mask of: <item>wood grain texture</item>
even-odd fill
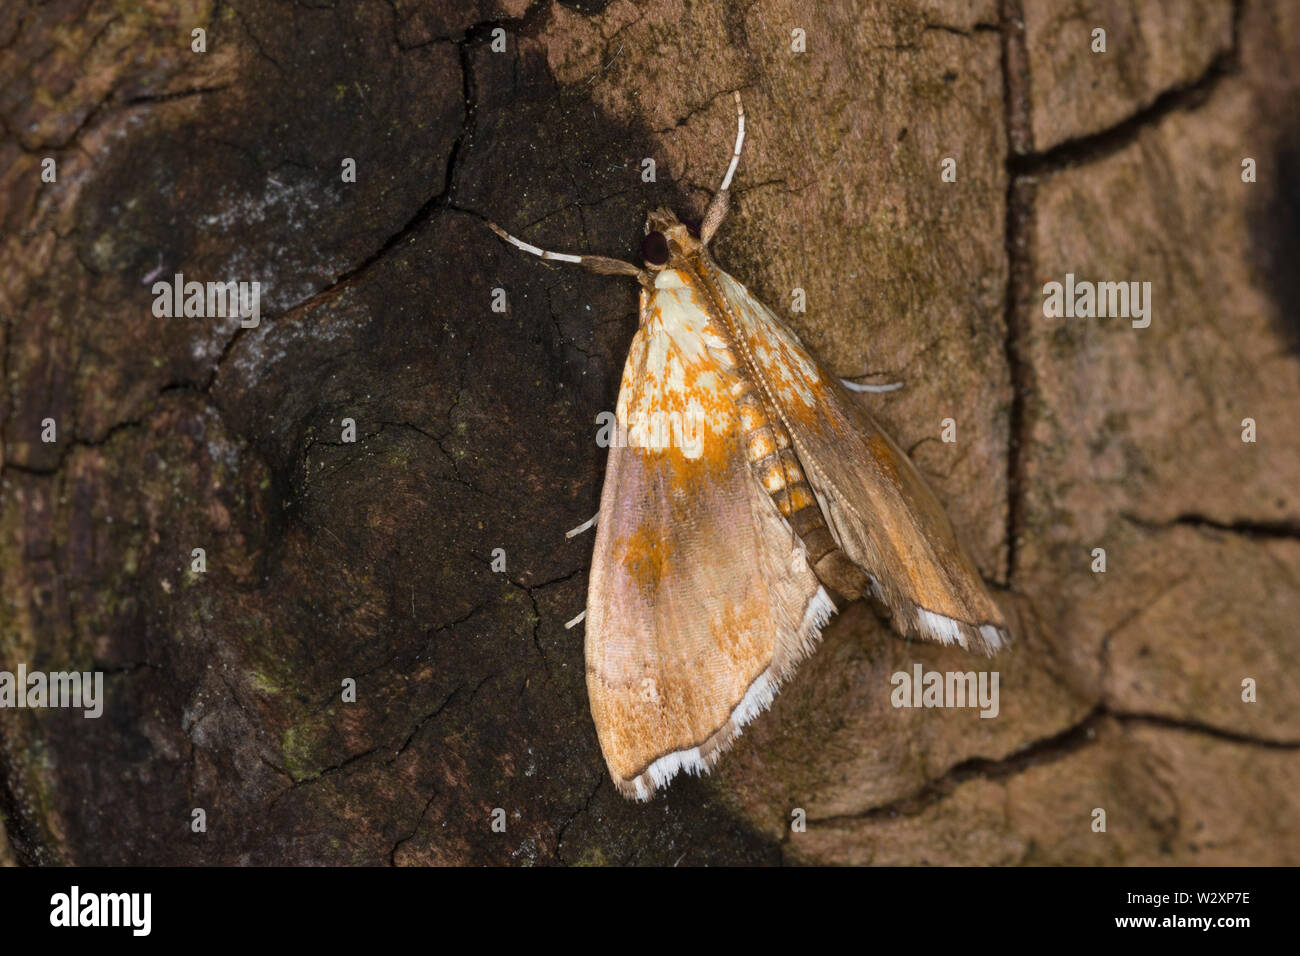
[[[1223,4],[1142,5],[1176,12],[1112,31],[1116,73],[1062,45],[1075,35],[1028,2],[856,2],[366,2],[327,9],[244,0],[139,16],[109,2],[0,4],[0,667],[102,667],[110,700],[99,722],[50,711],[0,716],[0,862],[264,863],[1300,862],[1284,821],[1300,819],[1300,693],[1294,636],[1300,561],[1300,285],[1300,207],[1295,190],[1300,18],[1285,0],[1240,0],[1224,34]],[[895,641],[862,605],[851,608],[712,778],[679,780],[660,806],[627,805],[609,783],[589,716],[580,637],[562,624],[583,607],[589,547],[563,535],[595,512],[605,460],[594,418],[613,406],[638,307],[628,283],[537,262],[498,241],[483,216],[542,246],[634,259],[648,208],[699,216],[725,165],[740,87],[750,136],[714,257],[782,316],[836,375],[907,383],[870,401],[873,413],[919,465],[1023,639],[1001,660],[1001,715],[891,708],[889,675],[913,667],[966,670],[967,654]],[[153,319],[148,275],[262,281],[263,324]],[[1153,282],[1153,325],[1043,319],[1040,288],[1065,274]],[[1115,839],[1090,833],[1087,813],[1106,805]],[[188,51],[189,23],[207,25],[208,54]],[[208,810],[208,834],[187,832],[191,807]],[[1260,681],[1258,704],[1239,702],[1244,677]],[[358,703],[339,703],[340,680],[358,680]],[[203,546],[209,572],[189,573],[191,548]],[[1107,548],[1107,574],[1089,571],[1093,547]],[[1242,157],[1258,160],[1258,183],[1240,181]],[[58,420],[59,443],[40,442],[43,418]],[[1244,417],[1258,421],[1258,443],[1239,441]],[[57,160],[58,183],[40,183],[43,158]],[[808,812],[807,833],[789,832],[794,807]],[[1117,5],[1092,3],[1085,16],[1120,16]],[[506,289],[508,312],[490,311],[492,289]],[[357,183],[340,182],[345,157],[357,159]],[[507,809],[507,833],[490,832],[495,807]],[[956,159],[957,182],[939,180],[944,157]],[[342,418],[356,420],[358,441],[341,442]],[[790,52],[793,29],[806,31],[807,53]],[[938,440],[950,416],[959,441]]]

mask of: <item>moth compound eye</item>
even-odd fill
[[[649,266],[663,266],[668,262],[669,258],[668,242],[664,234],[658,231],[653,231],[645,235],[641,245],[641,257]]]

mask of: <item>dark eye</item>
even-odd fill
[[[657,231],[653,231],[645,235],[641,245],[641,256],[647,264],[657,266],[665,265],[669,259],[669,250],[667,240],[663,233]]]

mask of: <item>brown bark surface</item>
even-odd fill
[[[1300,863],[1300,428],[1300,193],[1300,9],[1284,0],[1005,2],[556,2],[294,4],[244,1],[133,5],[68,0],[0,9],[0,670],[104,670],[105,716],[51,709],[0,711],[0,863]],[[681,779],[649,806],[626,803],[608,781],[586,702],[581,630],[562,626],[583,607],[591,538],[563,538],[596,510],[604,462],[594,418],[612,406],[636,315],[635,284],[542,263],[504,246],[484,225],[487,216],[539,246],[635,259],[646,211],[661,204],[698,217],[725,168],[741,89],[750,131],[715,258],[786,319],[837,374],[907,383],[867,401],[929,479],[1017,630],[1017,644],[993,663],[896,639],[860,604],[839,616],[815,655],[707,779]],[[892,708],[890,676],[920,663],[928,670],[998,669],[1002,713]],[[1044,317],[1042,285],[1071,272],[1081,279],[1152,282],[1152,323]],[[260,281],[262,322],[153,316],[151,282],[178,273],[196,281]],[[1107,29],[1107,53],[1090,51],[1093,27]],[[207,573],[191,572],[192,549],[206,549]],[[1257,161],[1258,182],[1242,182],[1242,158]],[[1258,702],[1242,702],[1243,679],[1258,681]]]

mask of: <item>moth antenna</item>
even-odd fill
[[[728,190],[740,158],[745,135],[745,119],[743,105],[739,90],[735,90],[734,94],[738,117],[738,127],[737,136],[732,157],[719,191],[724,193]]]
[[[584,620],[586,613],[585,609],[569,621],[564,624],[566,629],[571,629]]]
[[[546,260],[576,264],[598,274],[641,276],[643,271],[633,264],[604,256],[569,254],[545,250],[514,237],[490,220],[486,220],[488,226],[501,238],[518,249]]]
[[[889,392],[902,388],[904,383],[898,382],[885,385],[875,385],[855,383],[847,379],[841,379],[841,383],[850,390],[855,392],[878,393]]]
[[[589,519],[589,520],[570,530],[565,533],[566,539],[571,539],[591,528],[596,524],[599,517],[599,511]]]
[[[719,190],[713,197],[705,214],[700,233],[701,241],[706,246],[724,219],[729,208],[729,187],[739,162],[745,135],[745,121],[743,105],[739,90],[735,90],[734,95],[737,108],[738,122],[738,130],[732,156]]]

